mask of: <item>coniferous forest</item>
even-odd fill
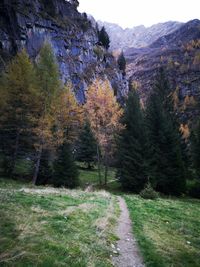
[[[195,181],[191,193],[198,196],[199,156],[199,122],[193,129],[190,140],[186,143],[181,133],[177,115],[174,109],[173,95],[164,69],[160,68],[155,79],[154,86],[145,107],[142,107],[137,90],[133,84],[129,83],[129,92],[122,104],[118,103],[113,91],[108,81],[96,80],[88,90],[85,104],[79,104],[74,95],[71,83],[64,85],[60,79],[57,62],[50,44],[46,42],[41,49],[36,63],[29,58],[25,48],[21,51],[10,61],[1,75],[1,93],[2,97],[1,112],[1,156],[2,172],[5,177],[17,179],[16,168],[20,161],[29,166],[28,180],[32,179],[33,184],[51,184],[57,186],[66,186],[72,188],[78,186],[78,172],[76,161],[83,162],[90,170],[94,165],[98,165],[99,177],[99,184],[107,184],[107,174],[109,166],[114,166],[117,170],[116,177],[124,190],[129,192],[140,193],[148,183],[155,191],[168,195],[179,195],[189,193],[186,183],[188,178]],[[100,172],[103,165],[104,171]]]

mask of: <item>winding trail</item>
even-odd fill
[[[131,221],[129,217],[129,212],[126,205],[125,201],[122,197],[118,197],[119,204],[121,211],[121,213],[116,231],[117,236],[119,237],[119,241],[117,243],[117,250],[119,253],[118,255],[113,257],[113,262],[114,266],[119,267],[145,267],[145,266],[139,252],[137,244],[135,238],[133,237],[132,230],[132,225]]]

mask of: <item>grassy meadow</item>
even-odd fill
[[[136,238],[147,267],[200,267],[200,200],[184,198],[161,198],[154,200],[145,200],[138,196],[120,192],[120,187],[115,178],[115,170],[110,168],[107,188],[98,186],[98,172],[96,168],[88,170],[79,165],[80,188],[76,190],[56,189],[49,186],[43,187],[35,187],[29,182],[23,182],[0,178],[0,266],[39,266],[99,267],[111,267],[112,244],[117,240],[114,231],[119,211],[116,195],[119,194],[125,198],[133,225],[133,232]],[[89,184],[94,185],[94,190],[105,189],[111,192],[102,191],[86,192],[82,190]],[[27,165],[19,164],[17,171],[22,174],[27,172]]]
[[[184,199],[169,199],[145,200],[138,196],[132,195],[125,195],[126,202],[128,206],[133,224],[133,231],[136,237],[147,267],[200,267],[200,200]]]
[[[116,179],[115,169],[111,168],[109,168],[108,173],[108,181],[106,186],[102,185],[103,186],[99,186],[99,179],[97,167],[95,166],[93,169],[89,170],[83,168],[79,168],[79,174],[80,186],[81,188],[85,188],[87,185],[87,184],[91,184],[97,189],[105,189],[110,192],[119,192],[120,190],[120,185]],[[104,175],[103,171],[101,171],[102,182],[104,185]]]
[[[36,188],[11,181],[7,183],[1,178],[0,186],[0,266],[57,266],[86,267],[90,266],[107,267],[112,266],[110,257],[111,249],[110,244],[116,240],[116,236],[113,233],[113,227],[116,221],[116,216],[119,212],[115,197],[104,191],[89,193],[79,190],[56,189],[49,187],[40,187]]]

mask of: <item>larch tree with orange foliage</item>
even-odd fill
[[[59,103],[55,110],[56,116],[57,128],[57,132],[56,134],[57,138],[57,142],[59,145],[58,151],[56,159],[54,163],[54,173],[52,181],[55,186],[65,186],[70,188],[74,188],[79,184],[78,177],[78,172],[77,167],[74,160],[72,148],[72,143],[75,141],[79,134],[79,130],[82,123],[83,118],[82,107],[78,104],[72,91],[72,89],[69,85],[64,87],[61,91],[58,99]]]
[[[0,86],[0,93],[1,97],[0,106],[0,137],[1,141],[0,148],[4,155],[4,168],[5,174],[12,176],[14,175],[16,162],[19,157],[23,158],[29,152],[30,146],[30,140],[34,129],[34,125],[33,121],[35,121],[37,114],[37,108],[38,88],[36,82],[36,74],[32,63],[26,51],[24,50],[18,53],[8,65],[2,74]]]
[[[72,86],[68,83],[61,91],[60,89],[59,95],[57,100],[57,104],[55,107],[56,120],[57,128],[56,137],[56,141],[59,145],[65,142],[70,143],[74,142],[78,136],[79,135],[79,131],[83,122],[83,110],[82,106],[78,104],[74,94],[72,90]]]
[[[55,113],[55,107],[57,104],[57,100],[61,86],[58,67],[53,51],[49,43],[44,43],[39,55],[39,59],[37,63],[37,76],[38,86],[40,90],[40,94],[38,98],[39,112],[37,126],[35,130],[35,141],[36,155],[35,168],[33,178],[33,182],[35,185],[39,179],[44,182],[47,176],[51,176],[48,172],[49,158],[49,153],[55,146],[54,134],[53,129],[55,125],[56,116]]]
[[[97,148],[98,167],[99,177],[99,183],[102,184],[100,167],[101,163],[101,158],[100,153],[101,153],[105,167],[104,178],[104,183],[107,184],[107,177],[109,161],[115,146],[115,137],[118,132],[122,129],[122,125],[119,121],[121,117],[123,112],[114,95],[114,92],[108,80],[103,81],[101,80],[95,80],[92,85],[88,89],[86,97],[87,97],[87,101],[85,105],[85,110],[93,132],[95,136],[98,143]]]

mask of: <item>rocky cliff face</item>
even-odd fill
[[[105,22],[98,21],[99,26],[105,26],[106,29],[110,37],[111,43],[111,50],[115,50],[119,49],[122,50],[126,50],[129,48],[135,48],[144,47],[149,45],[156,41],[159,38],[166,35],[171,33],[176,30],[180,28],[183,24],[179,22],[175,22],[171,21],[163,23],[159,23],[146,28],[145,26],[141,25],[136,27],[123,29],[119,25]]]
[[[193,20],[183,25],[176,31],[168,35],[161,37],[149,46],[144,48],[131,48],[127,50],[125,54],[128,64],[127,70],[128,76],[138,88],[142,100],[145,103],[153,87],[155,74],[160,66],[163,66],[166,70],[170,80],[172,91],[173,89],[174,104],[180,118],[181,124],[194,123],[199,113],[200,93],[200,20]]]
[[[81,14],[77,11],[78,1],[74,0],[69,1],[63,0],[2,0],[0,6],[0,64],[1,68],[6,64],[4,63],[19,51],[24,46],[32,58],[36,58],[43,43],[46,40],[50,42],[57,58],[59,66],[61,77],[64,83],[68,81],[72,82],[77,99],[82,104],[85,100],[85,91],[87,87],[96,77],[107,78],[109,79],[114,89],[116,94],[119,99],[127,93],[127,83],[126,79],[119,70],[114,58],[110,54],[97,44],[98,40],[97,32],[88,19],[86,14]]]

